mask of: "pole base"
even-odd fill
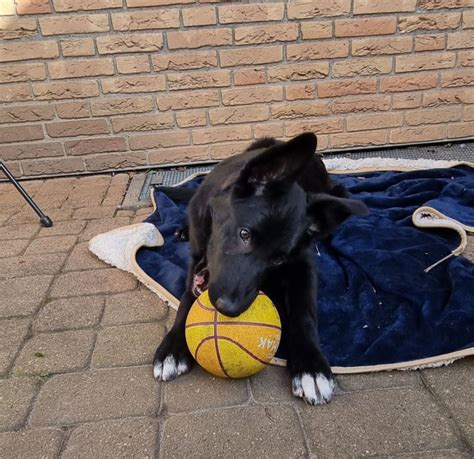
[[[40,222],[42,226],[48,228],[53,226],[53,223],[49,216],[44,215],[46,216],[44,216],[40,218]]]

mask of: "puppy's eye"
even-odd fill
[[[251,234],[250,230],[246,228],[242,228],[239,233],[240,237],[244,242],[248,242],[251,238]]]

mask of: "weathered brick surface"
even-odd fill
[[[21,427],[24,423],[28,414],[33,398],[38,391],[38,383],[32,378],[12,378],[8,379],[0,380],[0,391],[1,395],[0,400],[0,430],[12,430]]]
[[[0,376],[6,373],[10,367],[13,361],[29,331],[31,320],[25,318],[23,319],[9,319],[0,321],[0,325],[2,332],[0,335]]]
[[[0,445],[3,454],[7,457],[32,457],[53,458],[58,456],[61,446],[63,433],[58,429],[34,429],[15,432],[6,432],[0,434]]]
[[[212,0],[3,0],[0,17],[0,85],[0,153],[17,175],[30,176],[112,170],[224,157],[239,151],[242,142],[263,135],[281,136],[311,126],[319,127],[320,149],[361,146],[362,135],[354,135],[352,145],[347,127],[350,113],[382,111],[403,111],[403,137],[414,143],[420,138],[409,126],[410,112],[422,106],[421,101],[439,88],[464,89],[472,85],[474,14],[472,0],[398,0],[388,1],[346,0],[242,2],[221,2]],[[471,120],[462,116],[453,122],[440,118],[436,139],[466,138]],[[296,116],[307,123],[288,127],[272,118],[272,105],[304,100],[315,109],[289,107],[279,118]],[[372,128],[366,143],[381,145],[390,142],[392,126]],[[206,134],[216,126],[239,123],[248,127]],[[377,100],[371,108],[351,101],[365,94]],[[334,132],[330,119],[331,113],[342,116],[342,131]],[[327,100],[331,110],[321,112],[318,98]],[[179,154],[178,147],[191,144],[197,138],[197,143]],[[139,131],[150,133],[150,138],[132,136]],[[76,120],[77,124],[64,125],[60,120]],[[455,103],[468,104],[465,96]],[[240,104],[238,111],[226,108]],[[161,133],[170,133],[162,142]]]

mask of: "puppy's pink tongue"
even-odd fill
[[[206,288],[207,287],[208,275],[208,271],[207,269],[203,269],[198,273],[194,275],[193,282],[193,292],[195,296],[199,296]]]

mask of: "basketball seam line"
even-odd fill
[[[221,321],[220,320],[219,325],[240,325],[259,326],[277,329],[277,330],[281,330],[281,327],[280,327],[276,325],[258,322],[237,322],[225,321]],[[212,325],[215,323],[213,322],[210,321],[206,322],[196,322],[189,324],[188,324],[184,327],[189,328],[199,326]]]
[[[215,308],[214,313],[214,339],[217,356],[219,364],[222,370],[226,376],[230,378],[229,374],[228,374],[223,365],[221,358],[217,336],[217,326],[218,312]]]

